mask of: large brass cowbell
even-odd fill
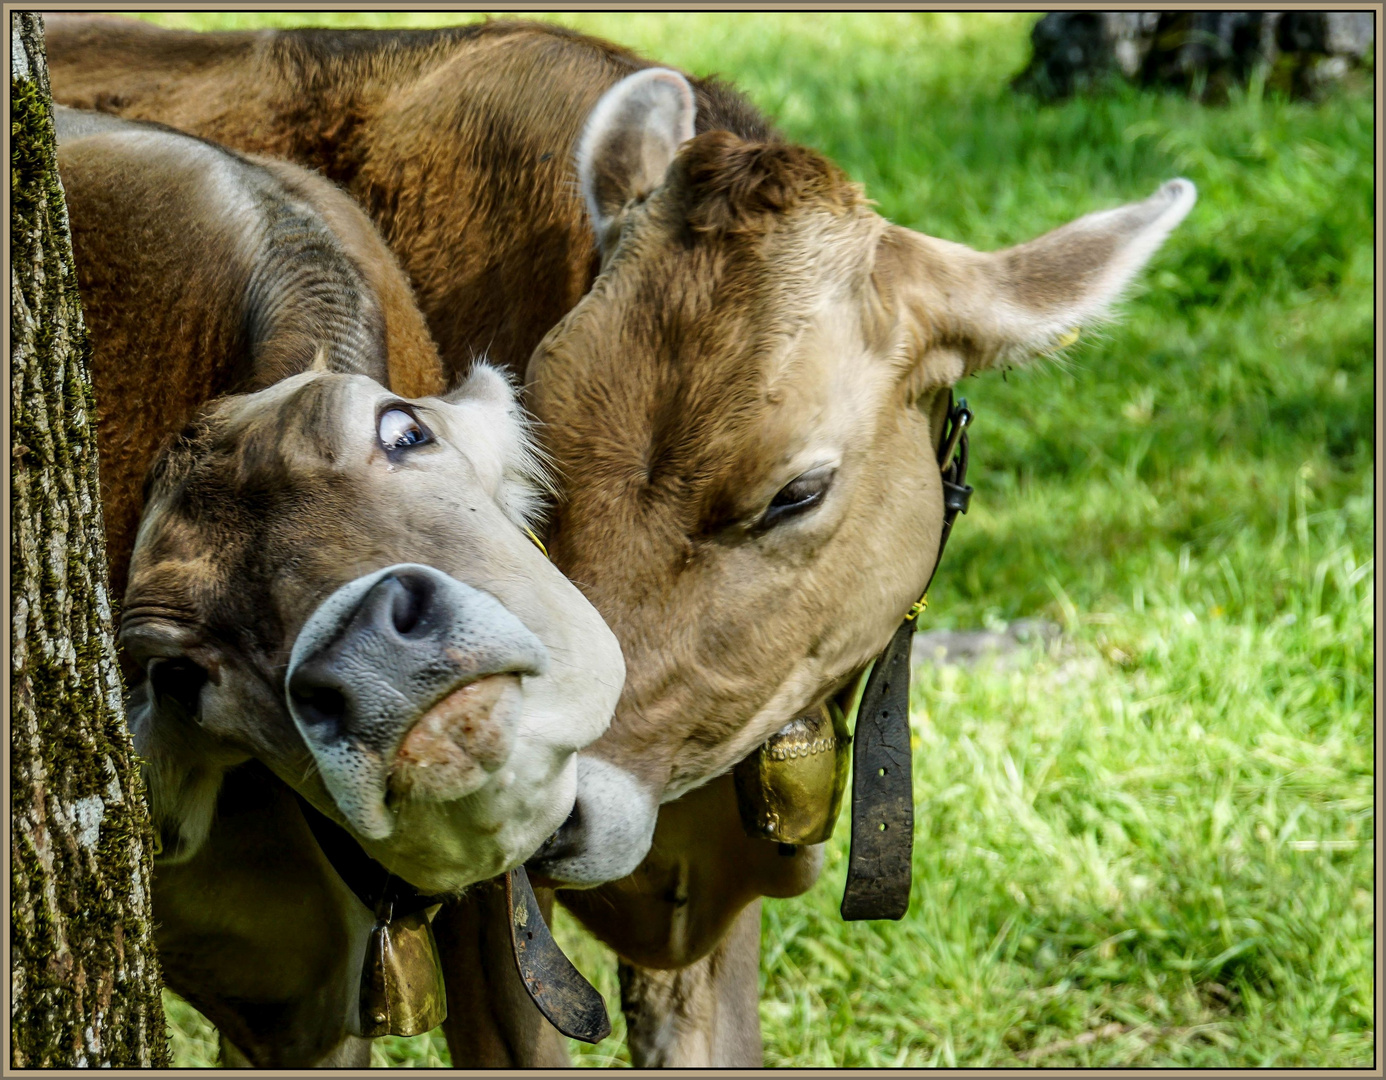
[[[376,923],[370,934],[361,978],[357,1035],[371,1038],[386,1035],[412,1036],[426,1033],[441,1024],[447,1015],[447,999],[437,947],[429,920],[422,910],[394,918],[391,903],[383,900],[376,913]]]
[[[817,711],[791,721],[734,768],[734,781],[743,828],[752,836],[795,846],[822,843],[831,837],[845,791],[851,754],[847,719],[840,709],[823,705]]]

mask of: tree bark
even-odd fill
[[[138,767],[127,728],[113,636],[97,466],[89,347],[77,293],[68,221],[60,183],[41,18],[23,11],[12,15],[11,463],[11,1007],[13,1068],[168,1065],[168,1048],[149,903],[152,840]]]

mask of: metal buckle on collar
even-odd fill
[[[967,405],[966,399],[960,399],[955,405],[950,406],[948,421],[949,426],[941,445],[938,459],[940,468],[946,470],[950,461],[959,449],[966,429],[972,421],[973,415]],[[964,461],[962,467],[965,471],[966,466]]]
[[[973,418],[965,399],[961,399],[950,411],[949,417],[950,427],[939,462],[943,478],[945,521],[951,526],[952,519],[959,513],[967,513],[973,488],[965,483],[968,460],[968,448],[966,430]]]

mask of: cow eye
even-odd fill
[[[199,701],[202,688],[208,680],[208,673],[203,667],[185,658],[169,658],[157,657],[149,661],[147,671],[151,692],[161,708],[173,707],[189,718],[195,718],[199,711]]]
[[[432,440],[432,434],[410,413],[400,408],[390,408],[381,413],[378,422],[378,438],[380,443],[387,451],[398,450],[427,443]]]
[[[826,494],[837,471],[834,466],[821,466],[801,474],[783,487],[772,500],[761,519],[761,527],[771,527],[791,517],[804,513],[819,504]]]

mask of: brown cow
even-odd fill
[[[550,535],[555,558],[602,611],[626,650],[629,679],[610,732],[583,759],[577,811],[535,865],[558,884],[599,887],[560,895],[630,966],[623,980],[633,1055],[639,1064],[758,1064],[753,952],[761,895],[792,895],[814,881],[818,852],[783,857],[775,845],[741,836],[725,772],[782,725],[842,691],[891,636],[933,571],[941,525],[941,483],[935,455],[949,389],[963,377],[1045,352],[1104,311],[1194,202],[1192,184],[1175,180],[1144,202],[1089,216],[1012,250],[987,255],[887,224],[835,167],[810,150],[783,142],[739,96],[720,85],[657,69],[617,47],[546,25],[493,23],[437,32],[272,31],[198,36],[103,19],[54,22],[49,41],[55,93],[62,99],[175,124],[250,149],[295,158],[341,181],[374,216],[411,277],[446,362],[458,373],[480,351],[527,373],[532,405],[564,483]],[[545,1048],[512,1046],[494,1062],[553,1060]],[[454,1037],[455,1061],[474,1062]]]
[[[374,917],[323,856],[290,786],[396,875],[428,895],[452,893],[522,862],[566,818],[575,799],[575,752],[604,731],[623,680],[619,647],[594,610],[527,538],[548,486],[508,379],[482,364],[448,397],[402,396],[385,383],[424,394],[441,386],[441,367],[406,282],[367,218],[333,185],[285,162],[251,160],[182,133],[58,108],[55,115],[81,295],[92,337],[105,514],[112,523],[113,585],[125,591],[119,640],[133,672],[129,714],[161,847],[154,880],[158,943],[168,983],[199,1006],[226,1036],[228,1060],[267,1065],[364,1064],[370,1057],[358,1020],[362,965]],[[141,509],[136,479],[153,459]]]

